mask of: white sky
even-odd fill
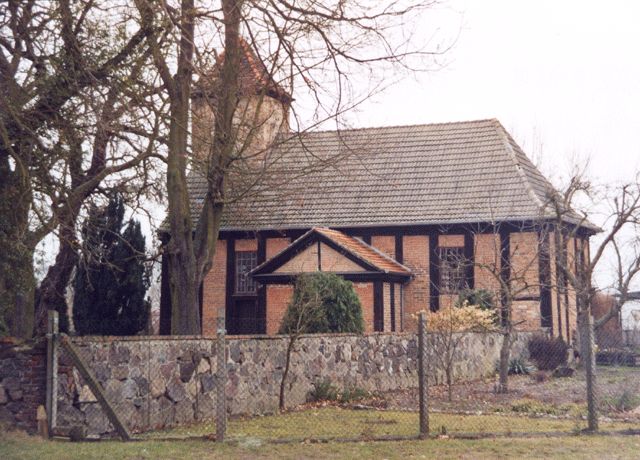
[[[598,184],[632,180],[640,167],[640,2],[633,1],[455,0],[445,1],[422,19],[425,32],[445,44],[457,36],[456,45],[442,57],[445,65],[440,70],[414,75],[363,105],[349,117],[350,124],[358,127],[456,121],[489,118],[497,118],[550,180],[557,185],[563,183],[573,164],[589,162],[587,176]],[[602,288],[610,281],[611,265],[606,259],[595,277]]]
[[[450,43],[457,35],[455,46],[440,59],[447,65],[437,71],[415,74],[364,104],[347,118],[354,127],[412,124],[497,118],[547,176],[556,184],[574,162],[589,159],[591,178],[604,183],[631,179],[640,166],[640,1],[509,0],[443,0],[440,6],[424,15],[421,29],[432,42]]]
[[[436,12],[424,15],[424,30],[439,28],[439,37],[444,42],[460,33],[455,45],[443,58],[446,64],[441,70],[415,76],[393,87],[363,106],[351,119],[354,125],[365,126],[429,123],[487,118],[497,118],[548,176],[567,169],[572,162],[589,158],[594,178],[607,181],[629,179],[640,164],[640,2],[629,1],[452,0],[443,2]]]

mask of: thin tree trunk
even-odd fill
[[[285,365],[280,385],[279,402],[279,410],[284,412],[285,408],[285,399],[286,381],[289,373],[290,367],[291,357],[298,335],[290,335],[286,353]]]
[[[497,390],[497,393],[508,393],[508,377],[510,354],[512,342],[512,332],[510,327],[507,327],[503,333],[503,340],[500,351],[499,374],[499,382]]]

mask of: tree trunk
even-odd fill
[[[446,380],[448,396],[448,401],[452,403],[453,397],[453,384],[452,371],[453,373],[452,365],[448,366],[447,366],[445,374],[446,374]]]
[[[503,340],[500,351],[499,372],[499,381],[497,389],[497,393],[508,393],[508,376],[510,356],[512,341],[512,335],[511,328],[507,327],[503,333]]]
[[[192,82],[194,46],[193,42],[194,28],[193,18],[194,10],[194,0],[182,0],[180,25],[181,33],[177,70],[171,95],[169,136],[167,162],[167,189],[169,209],[168,217],[171,231],[171,238],[168,244],[168,261],[172,311],[171,329],[173,334],[201,334],[199,313],[198,296],[199,287],[196,272],[196,257],[194,251],[193,232],[186,179],[186,153],[188,149],[188,128]]]
[[[8,153],[0,144],[0,306],[0,335],[8,334],[16,337],[27,338],[31,337],[33,331],[34,311],[34,298],[35,280],[33,266],[34,246],[29,240],[28,220],[31,203],[31,195],[28,170],[15,165],[11,166]],[[14,148],[20,149],[21,145]]]
[[[42,335],[46,333],[47,315],[47,310],[56,310],[59,314],[59,326],[60,332],[68,333],[70,322],[65,294],[75,267],[78,261],[78,254],[75,244],[74,220],[70,227],[67,223],[62,226],[60,234],[60,247],[54,263],[49,268],[45,277],[36,292],[35,311],[36,310],[35,335]]]
[[[279,410],[284,412],[285,408],[285,397],[286,381],[289,373],[290,367],[291,357],[298,335],[291,335],[287,347],[285,365],[280,385],[279,400]]]
[[[579,325],[582,354],[581,360],[584,366],[586,381],[587,402],[588,416],[588,430],[593,432],[598,430],[597,394],[596,393],[596,361],[595,356],[593,330],[593,322],[588,309],[579,312]]]

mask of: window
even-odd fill
[[[440,263],[440,292],[444,294],[457,294],[467,287],[466,278],[466,270],[468,263],[464,255],[464,248],[460,247],[439,247],[438,252]]]
[[[253,251],[240,251],[235,254],[236,258],[235,275],[235,292],[238,294],[245,294],[252,295],[256,293],[256,282],[248,274],[251,270],[257,266],[257,252]]]

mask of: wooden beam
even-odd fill
[[[66,351],[83,378],[100,404],[107,417],[114,427],[122,439],[126,441],[131,440],[131,435],[127,427],[122,421],[107,397],[101,385],[93,373],[81,357],[78,350],[66,334],[60,334],[60,342]]]

